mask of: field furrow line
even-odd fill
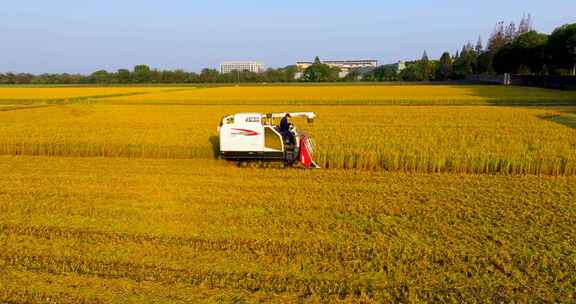
[[[98,277],[104,279],[126,278],[141,282],[148,281],[166,284],[174,284],[179,283],[194,286],[204,285],[211,289],[215,288],[222,289],[239,289],[253,292],[262,290],[279,293],[299,293],[348,296],[354,294],[369,294],[374,287],[364,283],[355,283],[344,278],[338,280],[313,277],[304,278],[289,274],[245,272],[222,272],[198,269],[177,269],[165,267],[158,265],[147,265],[125,262],[102,261],[71,256],[35,255],[15,254],[4,252],[0,254],[0,259],[5,266],[13,267],[20,270],[43,272],[54,274],[73,273]]]
[[[87,298],[83,297],[78,297],[61,291],[55,292],[46,292],[35,290],[31,290],[23,288],[19,289],[10,289],[2,288],[0,291],[0,303],[5,304],[24,304],[47,303],[70,304],[99,304],[103,302],[94,297]]]
[[[321,256],[326,259],[335,259],[339,261],[347,261],[359,259],[365,261],[373,260],[382,248],[355,245],[345,244],[339,245],[315,240],[311,241],[297,240],[289,241],[263,240],[232,238],[228,239],[183,237],[173,236],[158,236],[112,232],[94,231],[70,228],[46,227],[6,224],[0,224],[0,235],[25,235],[45,240],[62,239],[74,239],[106,243],[121,243],[128,242],[138,244],[146,243],[161,246],[189,247],[199,251],[219,251],[242,252],[260,256],[280,256],[284,259],[306,256]]]

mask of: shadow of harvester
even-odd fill
[[[211,136],[209,139],[210,144],[211,143],[213,152],[213,156],[216,160],[217,159],[220,157],[220,147],[219,136]]]

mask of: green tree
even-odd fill
[[[544,50],[549,36],[534,31],[530,31],[516,37],[512,43],[507,44],[503,47],[494,55],[493,64],[495,71],[499,73],[527,73],[525,74],[539,73],[543,72],[545,57]]]
[[[303,80],[309,82],[322,82],[337,81],[339,77],[338,76],[340,70],[337,68],[333,68],[325,64],[321,63],[320,58],[316,57],[313,64],[307,68],[305,70],[303,74]]]
[[[543,73],[546,59],[545,50],[548,40],[548,35],[536,32],[537,31],[528,31],[518,36],[513,43],[513,48],[515,49],[517,66],[518,72],[523,71],[529,73]]]
[[[373,70],[371,77],[367,77],[367,80],[382,81],[398,81],[397,65],[393,64],[388,64],[390,65],[383,65],[378,67]]]
[[[406,62],[406,68],[399,73],[399,79],[405,81],[425,81],[432,80],[434,75],[430,75],[427,71],[428,67],[432,72],[434,69],[434,64],[429,60],[425,60],[427,56],[423,56],[421,60],[409,62]]]
[[[479,74],[492,74],[494,71],[492,66],[493,58],[493,54],[489,51],[485,51],[481,53],[477,56],[476,63],[476,73]]]
[[[453,64],[451,56],[448,52],[444,52],[440,58],[437,70],[436,71],[436,79],[441,80],[446,80],[451,79],[452,75]]]
[[[137,65],[134,67],[133,76],[135,82],[142,83],[148,83],[152,80],[150,67],[146,65]]]
[[[476,55],[480,55],[484,50],[484,48],[482,42],[482,38],[479,36],[476,44],[474,49],[476,53]]]
[[[500,74],[507,73],[516,73],[518,67],[518,63],[515,58],[515,54],[516,52],[514,48],[511,44],[507,44],[500,48],[493,58],[492,64],[495,71]]]
[[[551,58],[552,65],[561,72],[564,71],[570,71],[571,74],[576,75],[576,23],[572,24],[567,24],[555,29],[548,39],[547,49]]]
[[[424,81],[420,67],[420,65],[416,62],[406,62],[406,68],[400,72],[399,78],[403,81]]]
[[[298,72],[298,69],[296,65],[289,65],[281,69],[283,76],[283,80],[281,81],[288,82],[294,81],[296,73]]]
[[[200,83],[201,82],[206,83],[217,82],[219,77],[219,72],[217,71],[218,70],[205,68],[205,69],[202,70],[198,78]]]
[[[464,79],[468,76],[474,74],[474,66],[476,62],[476,55],[471,43],[466,43],[468,44],[464,45],[461,51],[455,60],[453,66],[453,77],[456,79]]]
[[[91,74],[91,76],[90,76],[95,83],[110,83],[112,79],[111,74],[110,74],[105,70],[100,70]]]
[[[263,77],[265,82],[281,82],[283,78],[283,74],[282,69],[277,69],[269,68],[262,74],[262,78]]]
[[[127,83],[131,82],[131,74],[129,70],[127,69],[119,69],[116,74],[118,75],[116,77],[119,83]]]
[[[433,74],[432,64],[431,66],[430,60],[426,51],[424,51],[421,59],[419,63],[419,68],[421,75],[422,80],[426,81],[434,79]]]

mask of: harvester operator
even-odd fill
[[[294,143],[294,136],[290,130],[291,123],[289,122],[289,118],[291,117],[289,113],[286,113],[284,117],[281,119],[279,128],[280,132],[284,139],[288,144],[293,143]]]

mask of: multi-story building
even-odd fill
[[[225,73],[229,73],[234,71],[243,72],[248,71],[246,72],[260,73],[264,71],[264,67],[262,63],[254,61],[229,61],[220,63],[220,72],[224,74]]]
[[[360,68],[374,68],[378,66],[378,60],[330,60],[328,61],[321,61],[321,63],[325,64],[331,67],[336,67],[340,69],[339,77],[342,78],[347,76],[353,69]],[[298,78],[302,77],[304,70],[313,64],[313,62],[307,61],[302,61],[296,63],[298,69],[298,73],[296,73],[295,77]]]

